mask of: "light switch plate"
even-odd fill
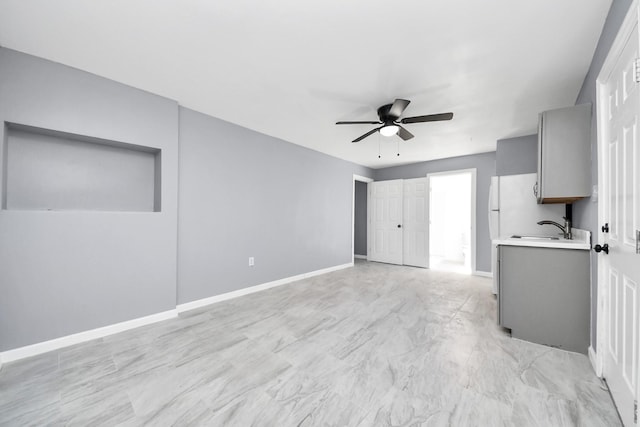
[[[594,203],[598,201],[598,188],[597,184],[592,186],[591,201],[594,202]]]

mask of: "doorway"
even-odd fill
[[[352,210],[352,264],[357,259],[367,259],[367,231],[368,221],[367,217],[368,213],[368,197],[367,184],[374,179],[354,174],[353,179]]]
[[[429,208],[429,265],[431,269],[467,274],[474,272],[475,238],[474,226],[475,222],[475,169],[429,174],[428,179],[430,193]]]
[[[354,258],[359,259],[366,259],[367,255],[367,183],[360,181],[355,181],[355,191],[354,198],[355,202],[354,219]]]

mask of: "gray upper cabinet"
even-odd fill
[[[538,203],[570,203],[589,196],[591,184],[591,146],[590,142],[592,107],[590,103],[575,106],[542,112],[539,117],[538,142],[538,180],[534,190],[536,194]]]

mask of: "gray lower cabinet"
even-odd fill
[[[581,250],[500,245],[498,258],[498,310],[499,325],[511,329],[512,337],[580,353],[586,354],[589,346],[590,330],[590,264],[589,251]]]

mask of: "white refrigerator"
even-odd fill
[[[527,174],[500,176],[492,176],[489,195],[489,228],[491,240],[510,237],[514,235],[549,235],[556,232],[545,226],[541,226],[536,223],[542,220],[551,220],[564,224],[565,204],[537,204],[537,199],[533,191],[537,178],[535,173]],[[493,292],[497,294],[497,245],[492,243],[492,258]]]

